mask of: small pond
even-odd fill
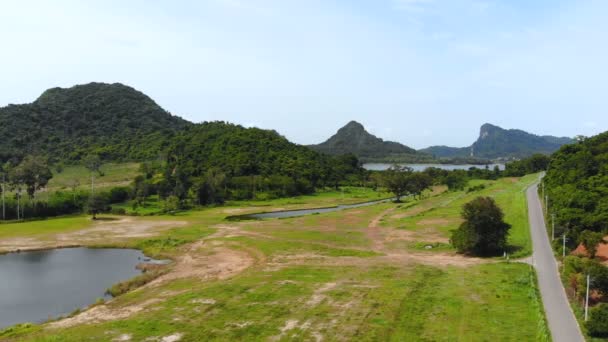
[[[283,218],[296,217],[313,214],[317,214],[338,211],[348,209],[368,206],[390,201],[394,199],[382,199],[382,200],[346,205],[341,205],[333,207],[320,208],[308,209],[303,209],[273,212],[244,215],[244,218],[258,219],[279,218]]]
[[[447,170],[467,170],[472,167],[480,169],[485,169],[486,165],[460,164],[398,164],[398,165],[411,167],[415,171],[423,171],[427,168],[432,167]],[[375,171],[382,171],[386,170],[394,164],[382,163],[367,163],[363,165],[364,169]],[[490,164],[486,166],[491,170],[493,170],[495,166],[498,166],[500,170],[505,170],[505,164]]]
[[[107,249],[67,248],[50,250],[15,253],[0,255],[0,329],[22,322],[42,322],[50,318],[68,314],[79,308],[83,308],[93,303],[99,298],[110,298],[105,293],[106,289],[119,282],[127,280],[141,273],[135,266],[147,259],[141,251],[126,249]]]

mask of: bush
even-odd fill
[[[604,303],[600,303],[600,304],[594,307],[590,308],[589,313],[589,320],[585,324],[590,335],[594,337],[608,337],[608,304]]]
[[[487,187],[483,184],[478,184],[480,185],[473,186],[468,188],[466,192],[468,193],[480,191],[485,189]]]
[[[126,187],[115,187],[110,190],[109,195],[108,194],[109,199],[108,199],[110,204],[122,203],[129,199],[130,192],[131,192],[130,188]]]
[[[114,215],[126,215],[126,210],[123,208],[116,208],[112,207],[110,213]]]
[[[505,250],[508,232],[511,226],[503,221],[504,215],[502,211],[491,197],[478,197],[463,206],[462,216],[465,220],[458,229],[453,231],[450,241],[455,248],[461,253],[477,255],[491,255],[500,254]]]

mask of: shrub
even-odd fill
[[[594,307],[590,308],[589,315],[589,320],[585,324],[590,335],[596,337],[608,337],[608,304],[604,303],[600,303],[600,304]]]
[[[129,199],[129,195],[131,191],[130,188],[126,187],[115,187],[110,190],[109,195],[109,203],[112,204],[120,203],[124,202]]]
[[[126,210],[123,208],[114,208],[113,206],[110,212],[110,213],[114,215],[126,215]]]

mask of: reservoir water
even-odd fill
[[[481,169],[485,169],[486,165],[460,164],[398,164],[398,165],[411,167],[415,171],[424,171],[426,168],[433,167],[446,170],[467,170],[472,167],[475,167]],[[380,171],[386,170],[394,164],[382,163],[367,163],[362,166],[367,170]],[[504,170],[505,168],[504,164],[488,164],[489,169],[493,170],[495,166],[499,166],[500,170]]]
[[[19,323],[28,322],[40,323],[50,318],[68,314],[79,308],[83,308],[93,303],[99,298],[108,298],[104,291],[112,285],[131,278],[141,273],[136,268],[137,264],[142,262],[146,258],[141,251],[125,249],[107,249],[67,248],[42,251],[12,253],[0,256],[0,329]]]
[[[333,207],[318,208],[308,209],[302,209],[281,211],[262,213],[243,215],[243,217],[248,218],[257,219],[280,218],[298,217],[301,216],[315,214],[325,213],[337,211],[354,208],[364,207],[386,202],[393,200],[394,199],[383,199],[374,201],[353,204],[345,205],[341,205]]]

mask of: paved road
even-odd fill
[[[568,302],[565,291],[559,278],[558,271],[558,267],[551,248],[544,220],[542,213],[542,209],[537,190],[538,185],[536,184],[528,188],[527,193],[529,216],[533,246],[533,261],[537,272],[539,285],[540,290],[549,327],[552,335],[553,341],[558,342],[571,342],[584,341],[580,329]]]

